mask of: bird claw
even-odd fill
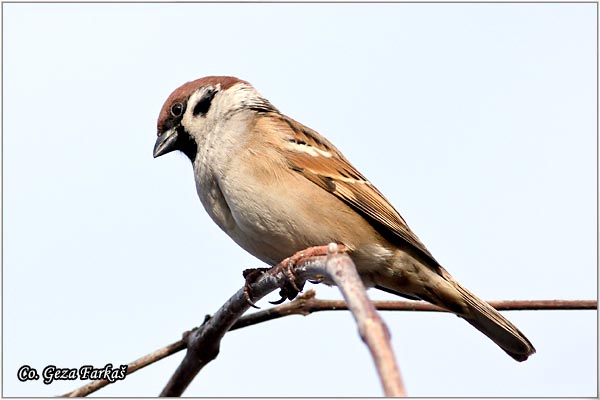
[[[244,296],[246,301],[251,307],[256,309],[260,309],[260,307],[258,306],[252,301],[250,293],[249,294],[250,290],[249,291],[248,286],[245,286],[244,289]]]
[[[308,279],[308,283],[309,282],[312,284],[318,284],[322,283],[325,279],[325,277],[323,276],[319,276],[315,279]]]
[[[269,301],[269,303],[275,305],[279,305],[283,303],[287,298],[287,296],[284,296],[283,290],[281,290],[279,294],[280,295],[280,299],[275,301]]]
[[[284,260],[273,268],[276,274],[282,273],[284,277],[280,285],[281,289],[279,293],[281,299],[274,301],[268,302],[275,305],[281,304],[286,300],[294,300],[303,289],[305,281],[297,283],[297,278],[294,272],[294,268],[295,264],[304,258],[316,255],[322,255],[322,250],[317,247],[314,248],[310,248],[305,251],[299,252]],[[246,300],[250,306],[259,309],[259,308],[252,300],[252,295],[250,285],[254,282],[264,273],[270,269],[265,268],[258,268],[254,269],[247,269],[243,271],[243,275],[246,281],[244,288],[244,295]],[[325,278],[321,276],[314,280],[308,280],[312,283],[321,283]],[[346,251],[342,245],[341,251]]]
[[[255,268],[253,269],[247,269],[243,271],[243,276],[245,279],[245,283],[243,293],[244,291],[244,296],[248,304],[252,307],[256,309],[261,309],[253,302],[252,297],[251,289],[250,285],[254,282],[263,274],[269,269],[267,268]]]
[[[293,300],[302,290],[304,285],[303,281],[300,288],[297,283],[297,279],[294,273],[294,264],[303,256],[302,255],[298,256],[293,256],[285,260],[275,268],[280,268],[285,278],[282,283],[281,288],[279,294],[281,298],[271,304],[280,304],[286,300]]]
[[[287,278],[287,283],[289,283],[292,288],[296,293],[297,294],[293,296],[295,297],[300,291],[301,293],[302,288],[301,287],[300,289],[296,283],[296,277],[294,273],[293,269],[295,262],[295,260],[291,259],[285,264],[285,268],[284,266],[283,271],[284,272]]]

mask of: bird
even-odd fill
[[[157,136],[153,151],[154,158],[176,151],[182,152],[192,163],[197,194],[205,210],[216,224],[242,248],[271,267],[293,254],[309,247],[335,242],[346,247],[365,285],[407,298],[429,302],[461,317],[493,341],[512,358],[521,363],[537,350],[519,329],[490,305],[470,292],[442,267],[383,194],[353,166],[339,150],[321,134],[280,112],[248,82],[232,76],[208,76],[182,84],[169,95],[160,111],[157,123]]]

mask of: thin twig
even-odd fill
[[[311,289],[290,302],[244,316],[237,321],[229,330],[234,330],[291,315],[302,315],[306,316],[316,312],[329,311],[348,311],[347,305],[341,300],[325,300],[315,298],[315,291]],[[597,301],[593,300],[501,300],[488,302],[499,311],[525,310],[597,310]],[[164,347],[146,355],[128,364],[128,375],[151,364],[185,349],[187,345],[184,340],[179,340]],[[373,301],[375,307],[381,311],[412,311],[445,312],[445,310],[428,303],[413,301]],[[84,397],[111,383],[106,380],[95,380],[60,397]]]
[[[326,267],[328,274],[341,291],[344,298],[358,325],[359,332],[362,339],[367,345],[375,363],[386,397],[406,397],[406,392],[390,341],[390,335],[387,327],[377,312],[373,304],[367,296],[366,290],[353,262],[347,254],[340,254],[337,250],[337,244],[330,244]]]
[[[129,375],[136,371],[182,350],[186,348],[186,344],[183,340],[179,340],[140,358],[128,364],[127,375]],[[95,380],[73,391],[63,395],[62,397],[83,397],[92,393],[109,384],[109,380]]]
[[[327,247],[322,246],[306,249],[285,260],[272,269],[265,272],[259,277],[246,282],[247,287],[241,289],[220,308],[215,315],[199,328],[188,335],[188,350],[183,360],[161,393],[161,396],[180,396],[203,367],[218,356],[221,338],[251,305],[249,293],[253,300],[261,298],[278,287],[285,290],[284,297],[297,293],[307,279],[323,279],[328,282],[333,282],[341,291],[358,325],[360,336],[367,345],[375,362],[386,396],[405,396],[405,391],[389,339],[389,332],[367,296],[366,290],[351,258],[346,254],[341,253],[344,248],[333,243]],[[327,257],[322,256],[324,250]]]
[[[275,319],[291,315],[301,315],[306,316],[316,312],[329,311],[347,311],[348,308],[344,300],[327,300],[315,298],[316,292],[311,289],[290,302],[276,307],[255,312],[241,318],[232,326],[231,330],[242,328]],[[597,301],[593,300],[500,300],[487,302],[499,311],[534,310],[597,310]],[[410,301],[373,301],[375,308],[381,311],[413,311],[436,312],[446,312],[448,311],[434,305],[420,301]]]
[[[203,367],[218,356],[220,343],[223,336],[250,306],[245,288],[242,288],[233,296],[207,321],[198,329],[188,334],[188,349],[186,355],[172,376],[160,395],[167,397],[181,396],[194,378]],[[289,276],[287,272],[292,259],[295,266],[306,266],[324,263],[324,256],[327,252],[327,246],[318,246],[303,251],[285,260],[277,266],[267,271],[254,282],[248,283],[253,302],[258,300],[279,287],[283,287],[289,283]],[[301,287],[307,278],[316,279],[316,274],[307,273],[299,277]]]

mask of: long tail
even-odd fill
[[[455,313],[464,319],[494,342],[515,360],[521,362],[525,360],[536,351],[532,344],[518,328],[504,317],[490,305],[473,294],[461,285],[441,267],[438,273],[433,273],[431,278],[437,282],[415,295],[418,297]],[[376,288],[405,297],[414,298],[413,293],[407,294],[405,288],[398,287],[397,280],[387,279],[378,279]]]
[[[455,287],[461,294],[468,307],[469,312],[460,316],[493,341],[515,360],[521,362],[527,360],[528,357],[536,352],[535,348],[532,344],[519,329],[490,305],[477,297],[457,282],[453,281]]]

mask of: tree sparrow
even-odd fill
[[[192,161],[198,195],[205,209],[217,225],[245,250],[266,263],[273,266],[294,253],[309,247],[334,242],[345,245],[366,285],[412,299],[422,299],[457,314],[487,336],[517,361],[523,361],[535,352],[533,345],[515,326],[488,304],[475,296],[460,284],[439,264],[390,203],[329,141],[315,131],[284,115],[247,82],[233,77],[208,76],[182,85],[169,96],[160,112],[157,125],[158,135],[153,153],[155,158],[175,150],[182,152]]]

